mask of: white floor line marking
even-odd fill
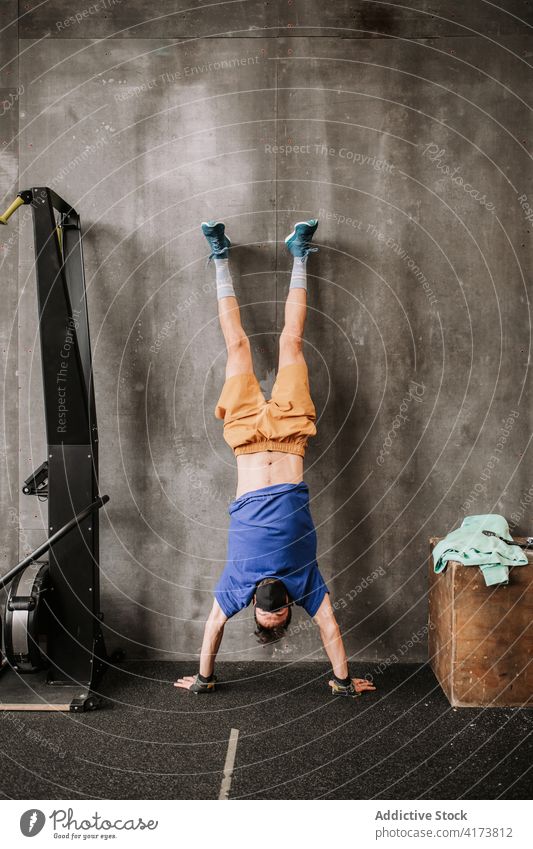
[[[238,729],[231,729],[230,734],[224,767],[224,773],[221,785],[218,800],[228,800],[230,791],[236,753],[239,731]]]

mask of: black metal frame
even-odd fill
[[[80,219],[78,213],[49,187],[39,187],[18,193],[24,203],[32,206],[36,257],[35,264],[37,288],[47,449],[47,459],[25,483],[24,493],[48,497],[49,551],[49,573],[52,586],[50,628],[48,643],[50,665],[48,684],[75,684],[90,689],[96,684],[105,654],[101,629],[99,574],[99,507],[109,499],[98,497],[98,437]]]

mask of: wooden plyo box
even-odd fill
[[[431,667],[451,705],[455,707],[533,707],[533,552],[528,553],[529,565],[511,567],[508,585],[487,587],[480,568],[450,561],[443,573],[435,574],[432,551],[439,538],[431,538],[430,543],[429,582],[429,650]]]

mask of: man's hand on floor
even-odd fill
[[[356,697],[364,692],[375,691],[376,687],[371,682],[366,679],[357,678],[353,678],[351,682],[351,686],[344,687],[332,679],[328,682],[333,694],[341,696]]]
[[[196,676],[188,676],[178,679],[174,684],[175,687],[185,689],[195,694],[214,692],[215,688],[216,679],[215,675],[209,682],[204,682],[200,681],[199,676],[195,675]]]
[[[372,682],[366,679],[354,678],[353,677],[352,682],[357,693],[368,691],[374,691],[377,689]]]

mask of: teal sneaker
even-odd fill
[[[315,252],[319,249],[311,246],[311,240],[318,226],[318,219],[312,219],[302,222],[298,222],[294,227],[293,232],[285,239],[285,243],[289,251],[293,257],[305,257],[311,252]]]
[[[224,222],[210,221],[201,224],[202,231],[208,242],[212,252],[209,258],[223,259],[227,259],[231,245],[229,238],[225,234],[225,226]]]

